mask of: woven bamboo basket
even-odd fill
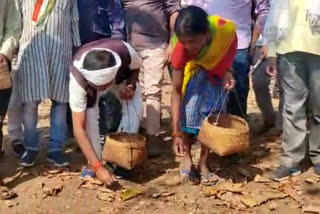
[[[9,66],[7,64],[3,66],[0,66],[0,90],[7,89],[12,87],[11,78],[9,70]]]
[[[145,137],[136,134],[120,133],[110,133],[106,139],[106,142],[103,151],[102,158],[103,160],[117,165],[126,169],[130,170],[142,164],[145,158],[146,154],[146,142]]]
[[[209,117],[205,120],[198,137],[198,140],[212,150],[212,151],[220,156],[225,156],[236,153],[240,153],[248,150],[249,146],[249,127],[246,121],[239,117],[231,115],[225,114],[221,114],[217,122],[217,116],[213,115]]]

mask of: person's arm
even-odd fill
[[[250,49],[249,53],[252,58],[256,47],[256,44],[261,34],[261,32],[260,28],[257,23],[254,26],[253,30],[251,43],[250,45]]]
[[[270,0],[254,0],[253,2],[253,6],[256,12],[256,15],[255,26],[257,26],[257,32],[262,33],[263,35],[263,31],[265,26],[266,20],[268,16],[270,9]]]
[[[126,41],[126,37],[125,20],[125,15],[124,10],[121,4],[121,1],[119,0],[108,0],[107,7],[107,11],[111,27],[112,33],[112,38],[115,38],[120,39],[124,41]]]
[[[100,161],[94,149],[87,133],[86,126],[86,120],[87,120],[86,116],[86,112],[82,112],[72,112],[73,126],[74,135],[83,153],[88,161],[90,165],[94,165],[95,163],[100,162]]]
[[[72,0],[71,3],[71,11],[70,11],[72,19],[72,25],[71,29],[73,38],[73,47],[79,47],[81,44],[79,28],[79,13],[77,4],[77,0]],[[73,53],[75,53],[77,48],[74,48]]]
[[[92,168],[95,172],[97,176],[97,178],[106,184],[111,187],[117,187],[113,184],[117,184],[115,177],[107,169],[103,167],[101,161],[95,151],[88,135],[86,127],[87,119],[97,119],[95,118],[86,118],[86,109],[87,103],[86,92],[76,81],[70,73],[69,96],[69,101],[72,112],[73,128],[74,135],[82,151],[89,163]]]
[[[171,33],[173,33],[174,29],[175,22],[181,8],[180,3],[178,0],[166,0],[168,1],[164,1],[165,7],[165,11],[168,16],[169,21],[169,25]]]
[[[183,72],[180,70],[173,70],[172,75],[172,90],[171,99],[172,119],[172,125],[173,133],[181,133],[180,120],[181,107],[182,95],[183,76]]]
[[[183,71],[179,70],[173,70],[172,75],[172,90],[171,99],[172,121],[172,125],[173,149],[176,155],[179,156],[183,156],[185,155],[187,150],[187,146],[184,141],[184,136],[182,132],[180,124],[181,120],[181,116],[182,96],[182,89],[184,74],[183,76]]]
[[[0,63],[6,61],[11,61],[13,56],[15,53],[18,47],[18,43],[19,38],[20,38],[22,25],[21,24],[21,14],[19,8],[19,4],[18,0],[10,0],[5,2],[7,2],[7,7],[5,8],[3,34],[3,40],[1,45],[0,43]]]

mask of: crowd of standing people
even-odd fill
[[[109,185],[117,182],[112,170],[104,167],[101,162],[101,150],[108,132],[117,131],[121,118],[117,112],[123,108],[122,103],[141,99],[141,131],[146,137],[148,158],[160,157],[163,148],[161,141],[161,92],[165,68],[168,67],[172,78],[172,127],[173,149],[176,155],[184,157],[181,164],[181,176],[187,180],[212,184],[218,177],[207,168],[208,148],[202,145],[199,165],[194,167],[191,154],[191,146],[195,142],[204,119],[215,110],[235,115],[247,119],[247,105],[250,75],[252,77],[254,90],[264,123],[259,132],[282,136],[283,152],[279,166],[272,175],[273,180],[280,181],[301,173],[300,164],[307,156],[313,164],[316,174],[320,175],[320,99],[320,54],[320,0],[180,0],[68,0],[0,0],[0,75],[10,72],[13,87],[0,87],[0,147],[2,152],[3,135],[2,128],[4,119],[8,114],[8,142],[24,168],[35,165],[38,156],[40,138],[37,130],[38,108],[41,102],[47,99],[52,101],[50,113],[50,138],[48,144],[48,162],[58,167],[68,166],[69,162],[63,151],[65,142],[70,135],[69,130],[73,130],[73,134],[88,162],[88,167],[83,170],[82,176],[94,176]],[[277,112],[272,104],[272,97],[275,90],[279,91],[280,104]],[[220,97],[226,97],[227,103],[219,101]]]

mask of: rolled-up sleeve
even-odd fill
[[[165,6],[165,10],[168,15],[171,15],[176,12],[180,10],[181,9],[180,2],[179,0],[167,0],[165,1],[164,2]]]
[[[108,1],[107,6],[107,11],[110,23],[112,30],[112,38],[116,38],[125,41],[126,41],[125,19],[125,14],[120,0],[106,0]]]
[[[7,6],[5,10],[6,14],[3,16],[5,17],[3,31],[3,39],[1,43],[0,44],[0,53],[4,54],[9,60],[12,60],[12,56],[16,51],[18,47],[18,41],[20,37],[21,33],[21,15],[19,12],[19,4],[18,0],[8,0],[7,2]]]
[[[81,44],[79,29],[79,15],[77,3],[77,0],[73,0],[71,1],[72,5],[71,7],[72,21],[72,27],[73,43],[74,47],[79,47]]]
[[[257,17],[256,22],[257,26],[258,26],[261,33],[263,33],[266,20],[270,10],[270,0],[254,0],[255,8],[255,12]]]

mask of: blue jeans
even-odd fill
[[[248,77],[249,69],[249,61],[248,50],[250,49],[246,48],[248,49],[238,49],[236,56],[233,63],[234,75],[236,81],[235,92],[230,93],[228,105],[228,113],[242,117],[246,115],[247,111],[247,101],[249,89],[249,75]]]
[[[50,115],[50,138],[48,147],[48,151],[51,152],[58,151],[62,151],[64,142],[65,142],[66,138],[67,129],[66,118],[67,104],[58,102],[53,100]],[[23,103],[23,114],[24,136],[25,149],[37,151],[39,150],[39,138],[37,130],[38,114],[38,106],[40,102],[32,102],[28,103]]]

